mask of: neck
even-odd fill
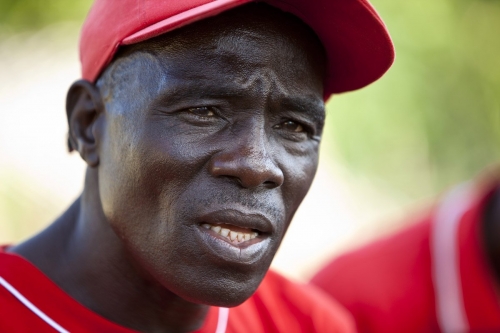
[[[128,253],[122,240],[114,233],[103,212],[100,202],[97,179],[97,170],[88,168],[83,194],[67,211],[42,233],[15,247],[11,251],[20,254],[36,266],[72,297],[85,306],[102,316],[120,325],[143,332],[188,332],[199,329],[203,324],[209,307],[187,301],[177,296],[158,283]]]

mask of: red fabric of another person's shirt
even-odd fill
[[[436,216],[436,208],[427,215],[403,230],[339,257],[326,266],[311,280],[312,284],[318,286],[335,298],[351,312],[356,322],[359,332],[384,333],[402,333],[441,332],[436,313],[436,291],[432,273],[434,260],[431,249],[431,235]],[[500,299],[492,273],[487,263],[481,239],[480,226],[486,201],[496,184],[490,184],[475,197],[460,217],[456,239],[460,285],[466,320],[470,332],[500,332]]]

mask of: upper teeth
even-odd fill
[[[223,237],[229,240],[233,243],[237,243],[236,244],[256,238],[259,235],[257,234],[259,233],[250,231],[248,232],[239,232],[233,231],[227,228],[224,228],[220,226],[207,224],[208,223],[205,223],[201,226],[206,229],[209,229],[219,234]]]

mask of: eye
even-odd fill
[[[297,133],[302,133],[307,132],[301,124],[291,120],[288,120],[274,126],[273,127],[273,128],[278,129],[282,129],[286,131]]]
[[[202,117],[211,117],[215,116],[215,112],[213,107],[203,106],[201,107],[197,107],[189,108],[188,111],[189,112],[197,116]]]

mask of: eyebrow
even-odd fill
[[[193,84],[192,81],[184,83],[183,80],[173,80],[168,83],[161,93],[160,92],[156,100],[173,104],[182,102],[183,100],[195,98],[202,99],[213,99],[243,96],[245,90],[239,89],[235,89],[234,87],[224,86],[216,86],[205,84]]]
[[[236,99],[240,97],[244,97],[246,89],[242,88],[238,88],[230,84],[224,85],[193,84],[192,80],[185,82],[174,80],[168,84],[164,90],[156,99],[157,103],[177,104],[189,99],[204,99],[208,100],[213,99]],[[291,96],[279,96],[272,104],[277,105],[279,108],[309,116],[316,122],[322,124],[325,120],[325,110],[323,98],[309,95],[299,96],[293,95]]]
[[[306,115],[310,117],[319,124],[323,124],[326,116],[324,103],[322,98],[318,98],[306,96],[307,97],[297,96],[287,96],[281,98],[280,104],[281,108],[287,109],[296,112]]]

